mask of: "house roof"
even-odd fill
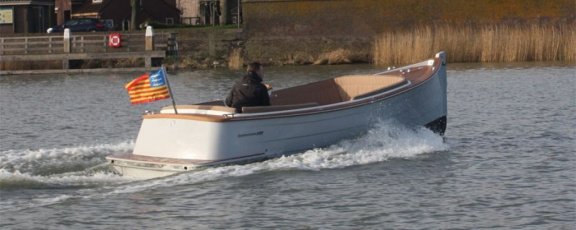
[[[85,3],[80,7],[76,10],[72,12],[72,16],[75,17],[99,17],[100,13],[103,8],[104,4],[106,4],[110,1],[106,0],[101,2],[94,3],[94,1],[88,0],[90,1],[85,1]]]

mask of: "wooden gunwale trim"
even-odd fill
[[[410,83],[407,87],[396,91],[379,94],[370,97],[359,99],[356,101],[348,101],[351,102],[320,109],[314,107],[301,111],[272,114],[258,115],[255,112],[254,116],[249,116],[235,117],[232,115],[223,115],[219,116],[215,115],[189,114],[154,114],[144,115],[143,119],[154,119],[163,118],[180,119],[213,122],[225,122],[240,121],[264,119],[269,119],[289,117],[298,116],[311,115],[336,111],[353,108],[377,102],[396,96],[400,95],[406,92],[417,88],[437,75],[442,61],[438,58],[434,58],[434,64],[430,66],[425,66],[415,71],[430,71],[433,67],[434,69],[431,73],[424,76],[420,75],[415,75],[413,70],[411,73],[407,73],[405,77]],[[399,72],[399,70],[387,73]]]
[[[230,121],[230,118],[223,116],[212,115],[194,114],[145,114],[147,115],[143,115],[143,119],[164,119],[168,118],[172,119],[193,120],[201,121],[214,122],[221,122]]]
[[[236,110],[232,107],[228,107],[221,105],[176,105],[176,109],[180,109],[185,110],[187,109],[202,110],[209,108],[209,110],[224,112],[233,112]],[[172,106],[164,106],[166,107],[162,107],[161,110],[172,110],[175,108]]]

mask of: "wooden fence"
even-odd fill
[[[152,64],[152,59],[162,59],[166,57],[166,51],[174,48],[169,46],[169,44],[174,44],[174,36],[168,33],[157,33],[152,35],[142,32],[134,33],[121,33],[121,47],[113,47],[109,46],[109,33],[96,33],[72,35],[67,37],[62,35],[53,35],[18,37],[0,37],[0,61],[4,62],[17,61],[57,61],[62,60],[64,70],[68,69],[70,61],[78,60],[101,59],[117,59],[144,58],[146,68],[150,68]]]

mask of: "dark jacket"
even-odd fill
[[[236,108],[236,112],[241,112],[242,107],[251,106],[266,106],[270,105],[269,95],[266,86],[262,84],[262,78],[255,73],[254,72],[250,72],[237,82],[234,85],[225,101],[226,105],[232,107]]]

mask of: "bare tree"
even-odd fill
[[[130,27],[130,31],[135,31],[137,28],[137,21],[136,23],[137,18],[137,14],[139,7],[139,0],[132,0],[130,1],[131,11],[131,18]]]

